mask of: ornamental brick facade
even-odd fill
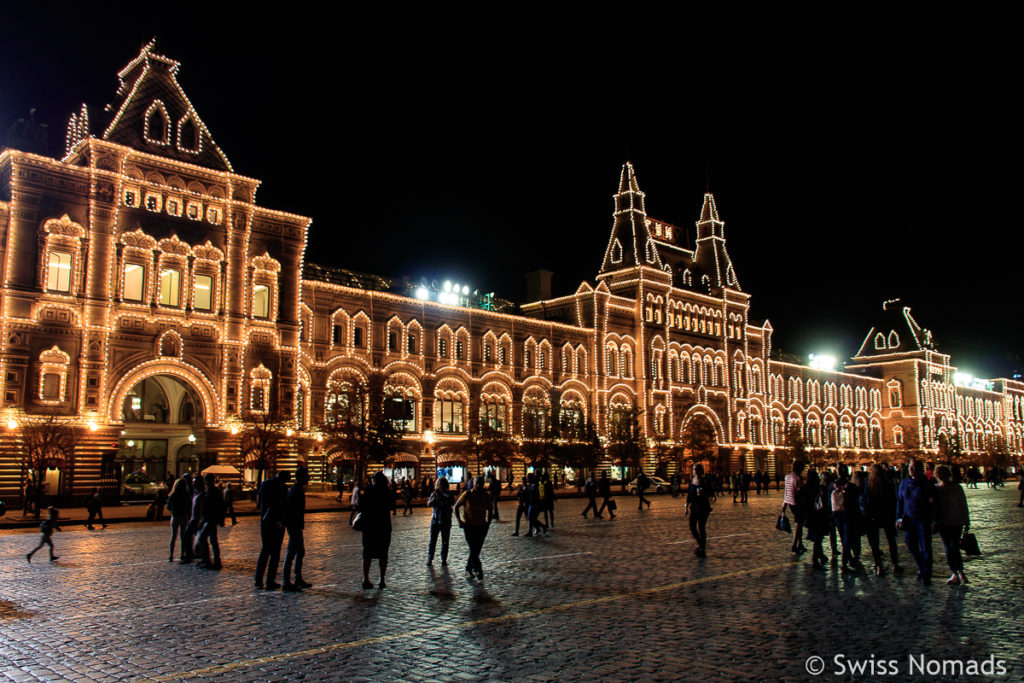
[[[740,287],[713,196],[708,192],[700,209],[694,250],[683,248],[683,229],[649,217],[634,169],[626,163],[614,199],[613,225],[600,272],[570,295],[514,306],[305,263],[304,250],[311,219],[262,207],[254,199],[259,181],[236,173],[176,81],[178,63],[146,48],[118,74],[121,84],[102,131],[92,125],[86,106],[69,122],[66,154],[61,160],[10,149],[0,153],[1,402],[8,426],[0,440],[0,497],[21,489],[25,480],[18,424],[26,415],[55,414],[79,433],[75,457],[47,474],[52,493],[81,494],[93,486],[115,487],[136,467],[157,478],[214,462],[244,466],[238,451],[239,415],[264,411],[287,423],[294,434],[280,468],[306,459],[320,478],[344,471],[345,453],[320,453],[315,438],[336,384],[383,377],[386,397],[401,404],[402,451],[391,464],[433,475],[436,466],[482,467],[445,454],[445,445],[479,432],[482,421],[520,441],[551,425],[592,423],[605,439],[616,416],[638,410],[647,468],[657,468],[657,451],[674,445],[695,418],[711,424],[720,450],[713,467],[775,470],[786,464],[788,425],[797,426],[814,458],[860,463],[912,448],[935,452],[955,434],[967,458],[977,459],[1002,441],[1016,457],[1022,450],[1024,383],[1003,378],[958,387],[955,368],[900,302],[887,302],[856,355],[838,372],[772,359],[772,326],[748,319],[750,295]]]

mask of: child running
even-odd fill
[[[49,517],[41,523],[40,528],[42,534],[39,545],[26,555],[27,562],[31,563],[32,556],[45,545],[49,546],[50,559],[51,563],[59,558],[54,555],[54,550],[51,537],[54,530],[60,530],[57,521],[59,517],[59,512],[57,508],[52,506],[48,508]]]

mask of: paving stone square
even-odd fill
[[[0,676],[13,681],[107,681],[118,680],[315,681],[810,680],[811,657],[822,657],[821,678],[835,680],[949,680],[952,675],[910,670],[910,656],[934,660],[1004,660],[1004,675],[965,676],[957,680],[1021,680],[1024,676],[1024,563],[1024,520],[1015,489],[968,490],[973,525],[984,553],[967,564],[968,586],[947,587],[941,543],[935,539],[935,584],[920,586],[913,574],[841,576],[837,571],[814,572],[809,557],[792,558],[786,537],[773,529],[782,495],[751,496],[747,506],[720,497],[709,522],[709,557],[696,559],[679,497],[654,496],[650,510],[636,511],[635,500],[621,494],[617,519],[582,519],[583,499],[559,500],[554,530],[537,538],[512,537],[514,507],[502,502],[501,522],[492,525],[484,550],[485,581],[465,577],[466,544],[455,527],[449,566],[425,566],[429,515],[420,507],[412,517],[396,516],[386,590],[361,590],[361,536],[347,527],[348,513],[322,513],[307,516],[305,576],[315,586],[299,594],[253,590],[253,568],[259,548],[258,521],[249,517],[221,531],[224,570],[217,572],[167,562],[168,525],[152,523],[121,524],[94,531],[71,525],[54,535],[59,561],[47,563],[44,549],[28,565],[24,554],[36,544],[38,533],[13,529],[0,534]],[[897,662],[895,674],[879,673],[879,660]],[[856,660],[866,667],[858,677],[845,668]],[[913,563],[901,541],[902,562],[909,569]]]

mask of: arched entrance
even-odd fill
[[[131,374],[121,381],[112,399],[112,417],[124,425],[115,459],[115,469],[122,495],[127,498],[152,497],[160,485],[188,471],[198,472],[202,467],[212,463],[213,456],[204,454],[205,430],[211,403],[206,386],[194,384],[189,376],[172,367],[165,374],[154,367],[138,376],[133,382]]]

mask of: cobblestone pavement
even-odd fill
[[[425,567],[426,513],[396,517],[387,589],[360,590],[360,536],[347,528],[348,514],[324,513],[308,517],[306,577],[315,587],[299,594],[253,590],[252,569],[258,549],[258,528],[251,518],[222,531],[224,570],[218,573],[166,562],[168,528],[162,524],[125,524],[94,532],[69,527],[54,536],[60,560],[50,565],[41,552],[29,566],[23,555],[36,543],[37,533],[11,530],[0,535],[0,674],[12,680],[478,680],[806,680],[805,660],[814,654],[824,658],[824,679],[839,678],[835,656],[874,661],[874,680],[946,680],[952,676],[910,670],[908,655],[937,659],[1005,659],[1006,681],[1024,678],[1022,609],[1024,528],[1014,489],[968,491],[973,520],[984,555],[968,563],[969,586],[952,588],[943,584],[944,557],[936,541],[936,584],[924,588],[912,576],[846,576],[811,571],[809,558],[792,559],[785,536],[773,529],[781,495],[752,496],[745,507],[720,498],[709,524],[709,558],[695,558],[680,499],[654,495],[651,509],[639,513],[625,495],[616,520],[582,520],[583,500],[561,500],[554,532],[538,538],[511,537],[512,504],[502,503],[502,523],[492,527],[484,549],[485,583],[465,579],[466,545],[455,528],[449,569]],[[879,660],[893,659],[896,676],[878,675]],[[904,565],[913,564],[901,543]]]

